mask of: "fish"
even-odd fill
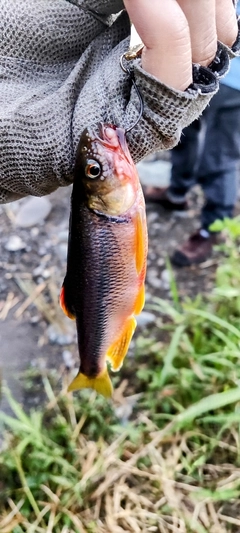
[[[142,311],[145,299],[144,292],[148,243],[145,202],[136,167],[129,152],[124,129],[107,123],[99,123],[85,129],[81,135],[76,158],[71,203],[66,274],[62,286],[60,297],[60,305],[67,316],[76,321],[80,366],[78,373],[67,390],[72,391],[83,388],[91,388],[108,398],[112,396],[113,389],[108,370],[108,364],[113,371],[118,371],[122,365],[137,324],[135,316]]]

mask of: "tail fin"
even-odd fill
[[[105,397],[108,398],[112,397],[113,389],[111,381],[106,367],[99,375],[94,378],[90,378],[82,373],[78,373],[77,375],[69,386],[67,391],[73,391],[78,389],[87,388],[92,388]]]

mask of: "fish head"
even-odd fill
[[[114,216],[122,215],[128,211],[134,203],[138,194],[139,184],[139,180],[136,168],[129,151],[126,140],[125,131],[121,128],[112,125],[99,123],[97,127],[91,128],[86,128],[81,136],[80,142],[77,154],[75,170],[75,180],[81,180],[81,184],[85,201],[89,209],[99,213]]]

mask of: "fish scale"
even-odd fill
[[[77,317],[78,331],[78,342],[81,361],[80,370],[85,374],[96,375],[99,371],[102,352],[106,351],[110,338],[113,334],[113,327],[109,324],[116,313],[119,317],[117,326],[120,327],[119,306],[123,305],[125,311],[127,304],[125,296],[126,290],[131,290],[131,283],[135,275],[134,260],[132,266],[132,277],[128,262],[124,264],[124,252],[121,253],[122,239],[126,241],[125,255],[127,251],[127,243],[131,245],[130,240],[127,234],[132,231],[127,222],[119,228],[91,212],[83,205],[78,212],[78,221],[74,220],[71,247],[71,255],[75,254],[77,249],[80,253],[77,261],[69,261],[69,267],[66,278],[66,283],[78,289],[72,293],[71,299],[74,312]],[[91,227],[91,232],[79,231],[79,227]],[[90,217],[91,224],[87,223]],[[93,265],[93,256],[96,261]],[[135,288],[134,299],[137,292]],[[129,313],[132,310],[129,305]],[[86,292],[86,285],[89,286]]]

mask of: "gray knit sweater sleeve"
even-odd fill
[[[126,127],[132,124],[138,113],[139,102],[129,76],[120,69],[119,58],[129,47],[130,24],[121,0],[0,0],[0,32],[1,38],[0,75],[0,202],[8,202],[27,195],[43,195],[72,182],[75,155],[81,133],[86,126],[101,121]],[[218,88],[218,73],[213,70],[195,68],[193,85],[185,92],[176,91],[166,86],[142,70],[139,59],[130,65],[144,100],[144,113],[140,122],[128,135],[129,148],[136,162],[153,150],[169,148],[177,143],[181,130],[200,114]],[[226,52],[221,64],[226,70],[228,61]]]

